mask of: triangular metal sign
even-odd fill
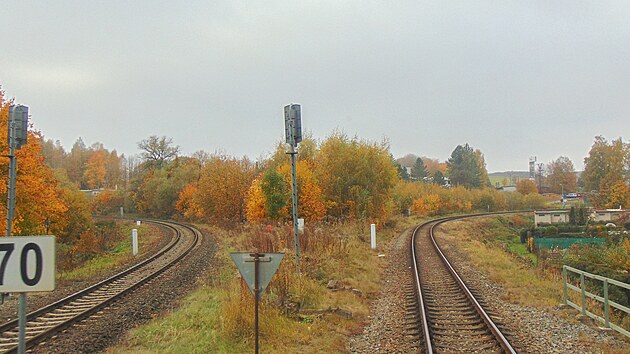
[[[258,282],[259,294],[262,294],[269,284],[273,276],[276,272],[285,253],[258,253]],[[255,264],[253,253],[247,252],[231,252],[231,256],[239,271],[249,288],[251,292],[255,295],[254,291],[255,287]]]

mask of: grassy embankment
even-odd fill
[[[452,238],[457,237],[457,242],[463,253],[475,267],[487,275],[493,281],[503,286],[506,291],[503,296],[503,300],[510,302],[542,308],[547,308],[559,304],[562,300],[562,284],[558,273],[540,271],[536,264],[536,257],[527,251],[525,244],[521,244],[517,229],[526,225],[527,220],[519,216],[513,217],[506,216],[502,217],[482,218],[448,223],[441,228],[440,237]]]
[[[209,231],[217,240],[220,246],[214,273],[209,275],[200,287],[184,300],[178,310],[132,331],[125,344],[111,350],[115,352],[210,352],[219,353],[252,352],[254,344],[254,309],[253,296],[242,282],[228,252],[250,250],[285,252],[285,257],[268,290],[263,296],[260,311],[260,338],[261,352],[270,353],[305,352],[345,352],[348,336],[359,333],[367,321],[371,301],[378,295],[381,272],[385,265],[385,258],[377,255],[386,249],[391,240],[406,228],[418,223],[419,219],[397,219],[397,221],[378,231],[378,250],[369,250],[369,225],[355,223],[335,226],[323,225],[308,229],[301,242],[301,276],[296,275],[293,252],[289,247],[292,243],[291,227],[276,227],[270,236],[263,227],[247,225],[231,230],[213,228]],[[338,280],[337,291],[332,291],[326,287],[330,280]]]
[[[141,254],[154,242],[161,236],[154,227],[145,224],[137,225],[131,221],[124,221],[118,222],[120,235],[122,235],[122,239],[115,243],[111,249],[93,257],[75,268],[58,272],[58,279],[68,281],[85,280],[111,271],[133,260],[132,252],[131,231],[134,228],[138,229],[139,254]]]

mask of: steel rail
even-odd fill
[[[431,344],[428,322],[428,316],[427,316],[424,302],[424,298],[421,285],[420,284],[420,280],[417,260],[415,243],[416,235],[419,229],[429,224],[431,222],[427,222],[417,226],[412,234],[411,241],[411,256],[413,263],[413,267],[419,305],[420,317],[422,329],[425,340],[425,348],[427,353],[429,354],[433,353],[432,342]]]
[[[49,326],[46,330],[27,339],[26,344],[28,349],[44,339],[86,318],[122,297],[161,274],[179,261],[192,251],[199,242],[199,232],[195,229],[187,225],[171,222],[166,222],[155,220],[145,220],[145,222],[153,223],[167,227],[175,232],[175,237],[167,245],[154,255],[143,261],[127,269],[89,287],[79,291],[53,303],[32,312],[27,315],[27,322],[31,321],[46,314],[48,314],[81,298],[92,294],[100,289],[126,277],[152,263],[165,255],[171,250],[181,241],[182,233],[177,227],[183,228],[191,231],[194,236],[193,241],[182,253],[138,281],[122,290],[80,313],[58,324]],[[17,319],[6,323],[0,326],[0,333],[10,332],[17,328]],[[17,352],[17,342],[14,347],[1,349],[6,353],[13,353]]]
[[[428,323],[428,318],[423,297],[422,287],[420,282],[418,265],[416,255],[416,249],[415,245],[418,232],[421,228],[431,225],[429,233],[432,243],[434,247],[447,269],[471,303],[483,321],[493,334],[498,343],[506,353],[516,354],[515,350],[473,295],[441,250],[434,237],[434,230],[436,226],[449,221],[477,217],[517,213],[524,211],[516,212],[502,212],[478,214],[474,214],[459,216],[447,217],[426,222],[417,226],[414,231],[411,238],[411,253],[414,265],[414,273],[418,294],[421,319],[425,341],[425,348],[427,353],[433,353],[430,331]]]

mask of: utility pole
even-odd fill
[[[296,169],[296,153],[295,149],[298,143],[302,141],[301,122],[301,106],[298,104],[291,104],[284,107],[285,125],[285,140],[290,146],[291,163],[292,169],[292,209],[296,259],[296,270],[299,275],[300,271],[299,266],[299,250],[298,219]]]

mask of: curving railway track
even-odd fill
[[[134,266],[109,278],[51,304],[32,312],[27,315],[26,346],[31,347],[40,342],[93,315],[144,284],[150,281],[171,267],[191,252],[199,244],[201,237],[201,232],[187,225],[170,222],[148,220],[148,222],[166,227],[173,231],[174,236],[168,244],[153,256]],[[14,320],[0,325],[0,353],[12,353],[17,352],[18,339],[18,321]]]
[[[411,252],[413,275],[415,282],[414,296],[418,303],[414,306],[420,320],[419,333],[426,353],[452,352],[473,353],[517,353],[506,338],[459,276],[441,251],[434,237],[434,229],[442,223],[460,218],[479,216],[478,214],[469,216],[445,218],[419,225],[414,231],[411,238]]]

